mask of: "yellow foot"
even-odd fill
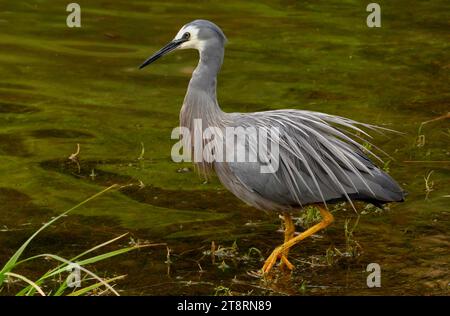
[[[288,253],[290,248],[306,238],[323,229],[333,222],[333,216],[326,208],[322,206],[318,206],[322,217],[322,221],[316,224],[305,231],[294,237],[294,226],[292,220],[289,215],[285,215],[285,242],[280,246],[274,249],[272,253],[267,259],[262,269],[263,275],[269,273],[279,258],[281,259],[281,267],[285,266],[291,270],[295,267],[287,260]]]
[[[271,270],[279,258],[281,262],[281,266],[284,267],[288,268],[289,270],[293,270],[295,266],[291,263],[289,261],[284,253],[284,251],[281,246],[276,248],[275,248],[271,255],[268,257],[262,269],[262,273],[264,274],[268,274]]]

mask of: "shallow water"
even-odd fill
[[[359,1],[302,1],[152,2],[134,0],[108,2],[100,1],[79,2],[82,9],[82,28],[70,30],[66,25],[65,1],[11,1],[2,5],[0,16],[0,182],[0,263],[4,262],[42,223],[113,183],[123,185],[143,183],[145,187],[131,186],[109,193],[81,208],[46,231],[31,244],[27,254],[50,252],[70,257],[125,232],[130,232],[133,239],[167,243],[172,252],[168,264],[166,247],[156,247],[117,257],[95,266],[97,271],[128,276],[116,286],[124,294],[260,294],[324,295],[331,294],[449,294],[450,127],[448,118],[428,123],[419,131],[420,123],[448,113],[450,106],[449,2],[445,1],[379,1],[382,8],[382,28],[367,29],[365,6]],[[375,143],[393,157],[388,166],[390,173],[409,193],[406,202],[393,204],[383,211],[358,205],[361,215],[352,237],[360,246],[355,256],[330,256],[330,249],[336,248],[345,254],[347,243],[344,234],[345,220],[355,223],[356,214],[347,207],[339,206],[334,212],[336,222],[324,232],[306,241],[291,251],[292,261],[297,268],[291,276],[278,275],[271,280],[263,281],[252,276],[272,249],[282,241],[279,216],[251,209],[225,191],[215,179],[207,183],[195,174],[189,164],[176,164],[170,160],[171,130],[178,125],[178,114],[191,72],[196,63],[196,52],[184,51],[166,57],[143,71],[136,70],[140,63],[174,36],[180,26],[196,18],[210,19],[220,25],[229,39],[224,64],[219,80],[219,102],[225,111],[253,111],[288,108],[313,110],[335,114],[401,131],[404,135],[375,135]],[[380,263],[382,288],[368,288],[366,266],[371,262]],[[36,262],[23,268],[23,273],[32,278],[45,271],[47,265]],[[76,151],[78,143],[80,148],[80,168],[67,158]],[[222,249],[213,260],[208,252],[213,240]],[[424,179],[431,171],[430,192],[426,192]],[[142,144],[146,150],[143,159],[139,159]],[[424,135],[418,147],[418,133]]]

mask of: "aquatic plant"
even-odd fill
[[[120,187],[114,184],[78,204],[62,213],[41,226],[32,236],[27,239],[9,259],[0,271],[0,293],[4,291],[15,280],[23,281],[26,285],[15,294],[18,296],[29,296],[37,294],[44,296],[50,295],[57,296],[65,295],[76,296],[94,294],[98,295],[109,294],[120,295],[114,288],[113,282],[125,277],[125,275],[116,276],[111,278],[104,278],[99,276],[86,268],[86,266],[127,252],[145,247],[153,246],[162,244],[135,243],[128,247],[122,248],[86,258],[87,255],[123,238],[128,234],[126,233],[93,247],[70,259],[66,259],[60,256],[54,254],[46,253],[36,255],[23,259],[21,258],[24,252],[33,239],[40,233],[54,223],[69,213],[90,201],[111,190]],[[60,263],[56,267],[48,271],[34,281],[24,275],[14,272],[19,267],[25,263],[31,261],[40,259],[50,259]],[[77,268],[79,273],[84,272],[84,278],[77,280],[78,283],[72,282],[71,275],[65,279],[61,276]],[[47,285],[55,280],[58,281],[56,287]],[[85,286],[81,287],[81,283],[88,284]]]

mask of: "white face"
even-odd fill
[[[204,44],[204,40],[200,40],[198,37],[199,30],[197,27],[190,25],[184,25],[177,34],[174,39],[177,40],[177,39],[181,39],[185,33],[190,33],[189,40],[181,44],[177,49],[196,49],[200,50],[203,48]]]

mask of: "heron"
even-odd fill
[[[221,29],[211,21],[198,19],[184,25],[170,42],[143,62],[139,68],[144,68],[163,56],[175,50],[194,49],[199,52],[199,62],[192,74],[180,113],[180,126],[185,127],[194,133],[194,120],[201,120],[204,127],[214,126],[223,129],[230,127],[252,127],[266,129],[275,128],[280,132],[277,139],[279,166],[274,172],[261,172],[260,166],[264,161],[200,161],[195,163],[200,173],[206,176],[214,172],[224,187],[245,203],[260,210],[278,212],[284,221],[284,242],[273,250],[265,262],[261,270],[263,275],[268,274],[278,262],[280,267],[288,271],[294,269],[294,265],[288,260],[289,249],[298,243],[330,225],[335,220],[328,205],[347,200],[354,208],[353,201],[361,201],[381,205],[386,203],[403,201],[406,193],[394,179],[376,165],[371,159],[381,159],[364,145],[370,137],[369,130],[387,129],[375,125],[363,123],[347,118],[313,111],[290,109],[276,110],[248,113],[228,113],[221,110],[217,98],[217,77],[222,65],[227,38]],[[319,209],[322,220],[318,223],[296,235],[292,212],[313,204]],[[258,147],[257,140],[248,138],[245,144],[245,150],[249,152]]]

